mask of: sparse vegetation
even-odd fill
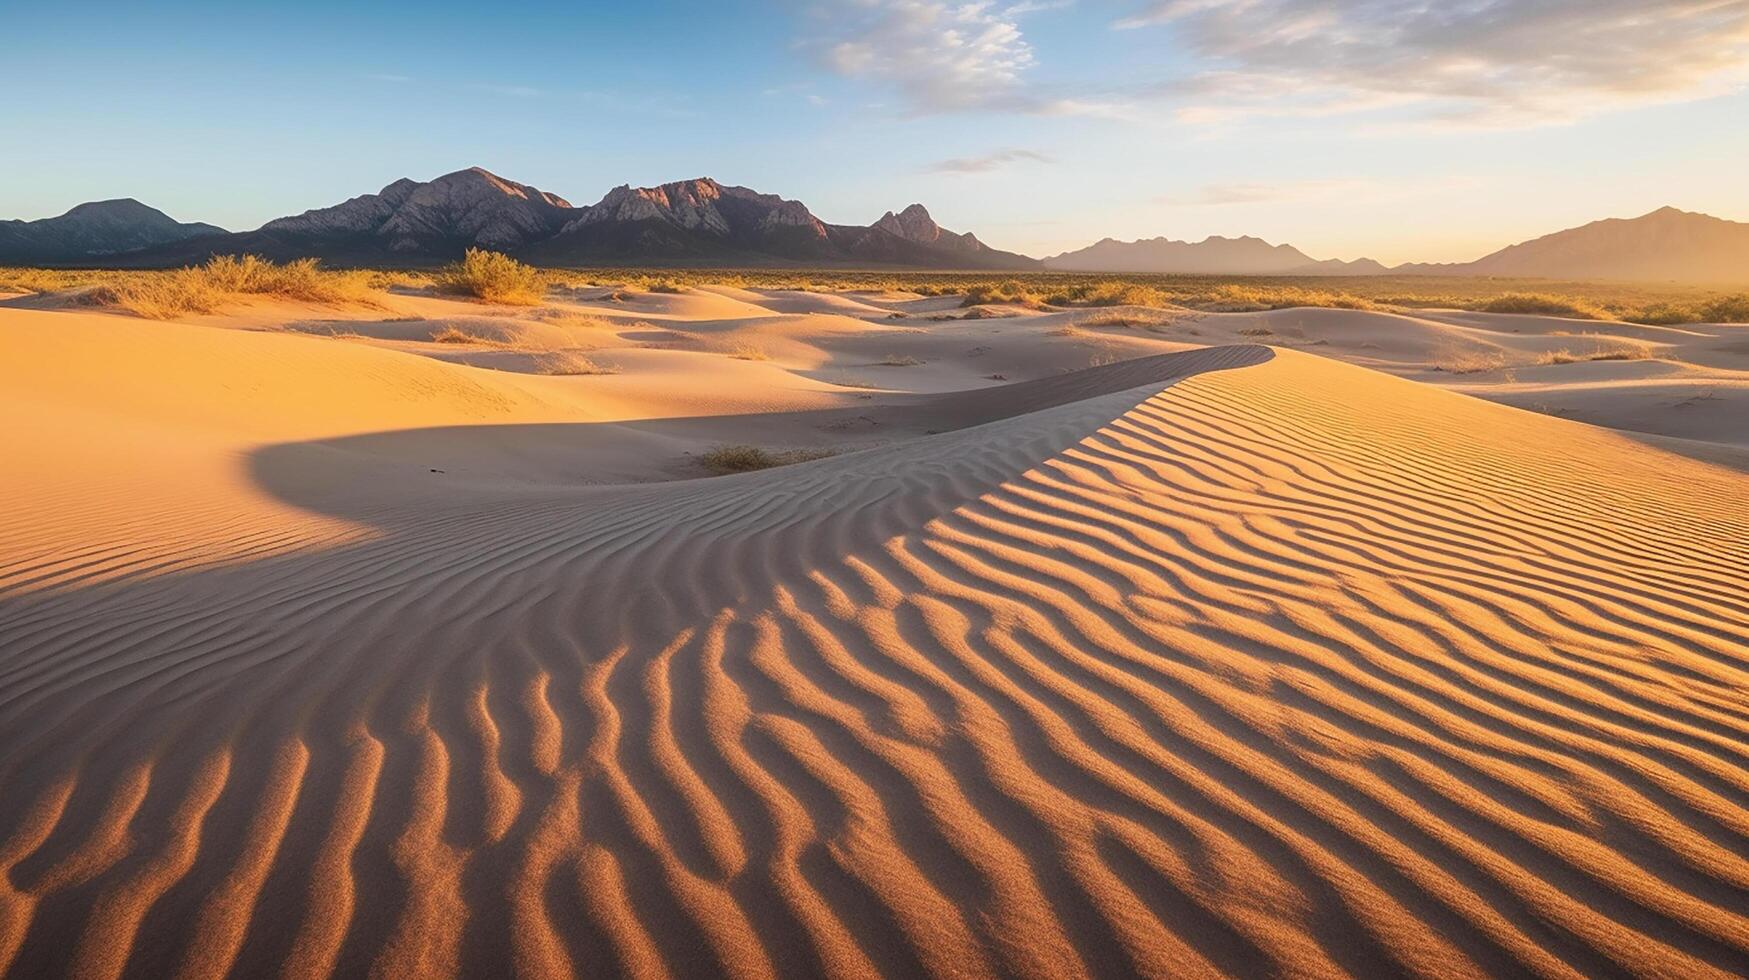
[[[501,256],[483,260],[494,274],[466,281],[492,290],[501,281],[522,298],[497,298],[494,302],[533,304],[546,289],[575,290],[581,281],[606,291],[595,302],[619,303],[635,301],[640,292],[683,292],[705,284],[752,288],[962,297],[962,305],[1011,304],[1035,309],[1127,306],[1237,312],[1302,307],[1396,310],[1435,308],[1527,313],[1665,325],[1700,322],[1749,323],[1749,294],[1685,285],[1429,276],[1305,277],[1243,277],[1093,274],[1048,272],[1022,273],[624,269],[586,270],[535,269]],[[0,269],[0,291],[51,292],[94,286],[127,287],[142,295],[162,287],[152,284],[179,274],[174,271]],[[322,272],[326,275],[355,276],[364,289],[447,287],[480,296],[470,285],[457,285],[453,268],[435,271]],[[1090,319],[1083,326],[1105,325]]]
[[[577,376],[617,374],[620,370],[614,366],[601,364],[576,351],[555,351],[538,354],[534,360],[534,368],[536,373],[553,376]]]
[[[1508,364],[1503,350],[1446,350],[1435,353],[1431,364],[1432,370],[1461,375],[1489,372],[1504,369]]]
[[[1543,353],[1537,359],[1536,363],[1543,365],[1559,365],[1590,361],[1621,360],[1644,360],[1652,357],[1652,348],[1647,344],[1626,340],[1612,339],[1588,351],[1575,352],[1565,348]]]
[[[701,455],[698,460],[708,469],[717,474],[727,474],[748,472],[824,458],[833,455],[832,451],[820,449],[802,449],[774,452],[754,445],[729,445],[716,448]]]
[[[315,259],[302,259],[280,265],[252,255],[214,257],[203,264],[163,273],[127,275],[95,286],[81,298],[85,303],[122,309],[145,318],[167,319],[182,315],[217,313],[242,297],[255,296],[323,303],[375,304],[375,293],[368,272],[323,270]]]
[[[1478,309],[1483,312],[1511,314],[1528,314],[1545,315],[1583,319],[1610,319],[1609,314],[1593,304],[1573,298],[1544,293],[1508,292],[1481,304]]]
[[[470,345],[490,343],[488,339],[472,334],[452,325],[434,334],[431,338],[432,342],[443,344]]]
[[[541,271],[500,253],[470,247],[461,261],[444,268],[437,277],[440,284],[454,291],[477,297],[488,302],[516,305],[536,305],[544,299],[545,287]]]
[[[1256,337],[1270,336],[1274,335],[1274,331],[1267,327],[1259,327],[1244,328],[1237,331],[1239,336]]]
[[[743,342],[734,345],[728,349],[727,353],[731,358],[748,361],[764,361],[769,360],[769,353],[758,345]]]
[[[1119,313],[1098,313],[1079,319],[1077,326],[1092,328],[1103,327],[1144,328],[1153,329],[1164,325],[1165,321],[1159,319]]]
[[[922,360],[908,355],[888,354],[877,363],[883,366],[898,367],[917,366],[926,363]]]

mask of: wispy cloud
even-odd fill
[[[380,82],[400,84],[412,81],[411,76],[400,74],[380,72],[371,72],[364,75],[366,79]]]
[[[1700,98],[1728,91],[1749,79],[1749,0],[1245,0],[1159,0],[1116,23],[1126,29],[1159,27],[1207,63],[1205,69],[1168,86],[1159,93],[1178,105],[1181,120],[1213,123],[1254,115],[1303,114],[1333,115],[1397,108],[1423,122],[1446,126],[1524,126],[1566,121],[1628,106]]]
[[[1475,189],[1481,182],[1477,178],[1460,175],[1442,175],[1419,179],[1329,178],[1260,183],[1225,183],[1205,185],[1185,194],[1166,195],[1155,199],[1157,203],[1179,207],[1218,207],[1327,201],[1374,204],[1411,199],[1429,194]]]
[[[509,84],[474,82],[464,86],[470,90],[490,94],[518,98],[537,98],[546,94],[545,90],[529,86]]]
[[[976,157],[954,158],[939,161],[924,168],[924,172],[950,174],[969,174],[990,172],[1018,163],[1047,163],[1054,162],[1047,155],[1027,149],[1011,148],[996,151]]]

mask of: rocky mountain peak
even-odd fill
[[[889,211],[874,223],[875,227],[909,241],[925,244],[934,244],[943,234],[942,230],[931,217],[924,206],[913,203],[897,213]]]
[[[269,222],[261,231],[329,238],[375,236],[386,240],[390,251],[411,252],[440,241],[453,246],[479,246],[504,250],[553,234],[573,210],[566,200],[477,167],[456,171],[423,183],[404,178],[385,186],[379,193],[356,197],[335,206]]]
[[[811,229],[814,235],[825,237],[825,227],[799,202],[756,192],[744,187],[723,185],[708,176],[641,188],[622,185],[609,192],[597,204],[581,209],[582,213],[565,226],[566,232],[600,223],[658,221],[721,238],[784,227]]]

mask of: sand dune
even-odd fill
[[[1432,378],[1427,361],[1353,366],[1290,346],[1367,359],[1374,314],[1190,318],[1161,329],[1065,328],[1081,314],[928,324],[900,333],[875,319],[905,302],[771,306],[728,292],[663,302],[660,315],[731,319],[782,344],[766,362],[646,344],[635,313],[613,315],[619,376],[553,377],[466,366],[416,336],[343,339],[51,311],[0,310],[0,411],[25,422],[0,435],[0,716],[0,969],[18,976],[669,974],[684,975],[1741,975],[1749,969],[1749,520],[1745,475],[1594,426],[1508,407],[1375,370]],[[741,476],[616,484],[693,475],[685,454],[742,433],[839,449],[837,457]],[[1428,330],[1512,346],[1512,324],[1425,320]],[[823,380],[848,370],[880,375],[896,395]],[[742,327],[672,324],[718,342]],[[881,350],[918,354],[914,367],[870,363]],[[1731,366],[1671,362],[1732,384]],[[1273,348],[1240,342],[1261,323]]]

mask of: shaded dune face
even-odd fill
[[[664,974],[913,975],[1733,975],[1749,971],[1749,540],[1740,477],[1594,431],[1289,352],[1221,347],[1158,359],[1150,380],[971,429],[762,474],[652,486],[532,491],[408,514],[385,504],[369,516],[384,533],[356,543],[215,569],[0,600],[0,968],[20,976]]]

